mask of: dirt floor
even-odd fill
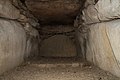
[[[38,60],[36,60],[36,59],[25,62],[20,66],[15,69],[11,70],[12,71],[7,72],[0,76],[0,80],[120,80],[120,79],[107,72],[104,71],[94,66],[89,64],[88,62],[81,60],[73,58],[42,58]]]

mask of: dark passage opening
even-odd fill
[[[81,13],[84,1],[82,0],[49,0],[26,0],[26,2],[25,2],[28,8],[34,16],[38,19],[41,26],[40,27],[38,30],[40,35],[41,42],[40,47],[40,51],[39,56],[50,57],[80,57],[77,52],[75,36],[76,32],[75,32],[77,28],[74,25],[74,21],[75,21],[77,16],[82,14],[79,13]]]

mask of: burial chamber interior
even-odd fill
[[[75,41],[76,36],[76,32],[75,32],[78,26],[74,26],[74,22],[75,22],[77,16],[81,15],[81,12],[83,7],[84,1],[80,0],[66,0],[68,1],[62,0],[26,0],[22,0],[32,14],[38,19],[41,26],[39,27],[38,28],[38,29],[40,36],[41,41],[40,46],[39,54],[40,56],[53,57],[78,57],[79,53],[77,52],[76,43],[76,39]]]
[[[99,11],[95,11],[100,9],[101,5],[97,4],[97,8],[95,4],[100,0],[3,0],[5,1],[0,1],[0,5],[4,6],[3,7],[2,10],[0,7],[0,29],[1,29],[0,33],[2,38],[0,38],[0,51],[2,51],[0,54],[0,74],[4,74],[1,76],[0,76],[0,80],[7,80],[9,78],[12,80],[14,75],[16,71],[9,77],[9,73],[8,71],[8,75],[3,73],[12,69],[21,64],[26,67],[25,68],[26,74],[35,73],[31,71],[38,70],[40,73],[40,77],[45,74],[43,73],[44,69],[42,68],[48,69],[47,71],[49,72],[50,68],[54,68],[57,73],[57,69],[61,74],[66,75],[67,73],[65,74],[61,72],[64,68],[69,73],[80,75],[79,74],[84,75],[84,76],[80,76],[80,78],[73,78],[73,80],[77,80],[81,79],[86,80],[90,80],[89,76],[85,77],[90,74],[91,80],[120,80],[116,77],[119,77],[119,69],[118,64],[115,57],[109,56],[111,54],[112,56],[112,54],[109,49],[109,48],[110,47],[105,45],[109,45],[108,41],[104,41],[106,37],[104,34],[107,32],[106,28],[99,27],[100,25],[104,26],[102,23],[106,17],[99,15]],[[14,79],[17,80],[22,79],[18,77],[21,76],[18,71],[19,75]],[[111,14],[109,18],[109,16],[107,16],[108,18],[105,22],[110,21],[109,19],[111,19]],[[64,78],[60,80],[71,80],[70,79],[62,77]],[[115,67],[106,65],[106,63],[110,64],[111,65],[115,65],[113,66]],[[81,71],[85,68],[86,71],[85,73]],[[62,67],[61,71],[59,71],[58,67]],[[107,51],[102,49],[105,48],[108,47]],[[24,80],[29,79],[25,77],[23,77],[23,79]],[[100,69],[102,69],[109,72],[105,72]],[[94,65],[98,66],[99,68],[94,67]],[[44,78],[47,76],[43,76],[43,79],[44,80]],[[108,23],[104,23],[109,26]],[[21,71],[24,68],[20,68]],[[43,70],[43,72],[39,70],[39,69]],[[80,71],[80,73],[76,71],[76,70]],[[37,77],[33,74],[31,74],[35,77]],[[31,78],[30,80],[36,80]],[[70,69],[71,70],[67,70],[67,68]],[[52,73],[54,70],[51,70]],[[86,62],[86,60],[88,61],[90,62]],[[90,71],[88,74],[86,72],[89,72]],[[30,74],[29,77],[31,77]],[[115,23],[117,22],[116,20]]]

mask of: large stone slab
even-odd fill
[[[11,1],[9,0],[0,0],[0,17],[11,19],[18,19],[20,16],[20,11],[14,6],[13,6]]]
[[[25,31],[21,25],[17,22],[13,21],[0,19],[0,74],[2,74],[4,72],[17,66],[23,61],[25,53],[26,43],[26,35]]]
[[[84,49],[86,53],[85,56],[86,54],[86,59],[91,62],[98,66],[102,69],[110,72],[119,77],[120,77],[120,20],[113,20],[115,21],[105,22],[91,25],[87,26],[90,28],[88,34],[86,38],[86,43],[83,43],[87,46],[85,47],[81,44],[85,49]],[[83,37],[79,36],[77,37],[81,37],[81,38]],[[83,38],[85,38],[84,36]]]
[[[40,52],[40,56],[53,57],[75,57],[77,54],[75,45],[67,36],[61,35],[56,35],[54,36],[49,38],[45,40],[41,43]]]
[[[35,16],[40,19],[41,24],[46,24],[44,23],[48,24],[61,23],[67,24],[70,23],[72,23],[74,22],[74,20],[79,12],[82,4],[81,2],[84,0],[66,0],[68,1],[64,0],[26,0],[26,4],[28,8],[34,15]]]
[[[117,19],[115,18],[120,18],[120,5],[119,7],[120,3],[120,0],[87,0],[86,4],[85,5],[86,8],[84,8],[83,13],[83,18],[85,22],[85,23],[89,24],[94,23],[107,21]]]

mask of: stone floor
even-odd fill
[[[92,65],[85,61],[79,59],[71,58],[40,58],[42,59],[38,59],[30,60],[25,62],[20,66],[15,69],[12,70],[7,72],[0,76],[0,80],[120,80],[120,79],[107,72],[104,71]]]

